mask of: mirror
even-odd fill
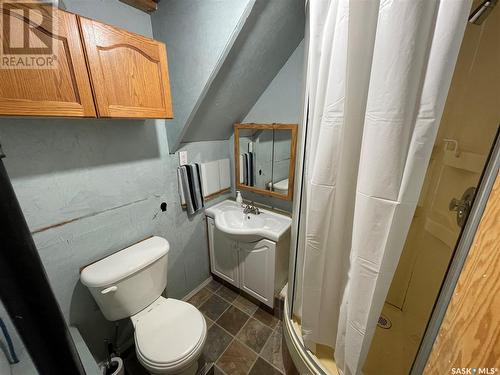
[[[297,124],[235,124],[234,129],[235,155],[237,155],[235,165],[235,172],[237,189],[250,191],[287,200],[293,200],[293,190]]]

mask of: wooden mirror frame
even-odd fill
[[[235,152],[234,156],[236,187],[237,190],[244,190],[289,201],[293,200],[295,169],[297,137],[297,124],[284,124],[276,123],[270,124],[242,123],[236,123],[234,126],[234,148]],[[249,186],[240,183],[239,142],[239,129],[250,129],[273,130],[291,130],[290,155],[290,160],[288,180],[288,194],[286,195],[260,188]]]

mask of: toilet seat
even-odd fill
[[[170,373],[180,371],[194,362],[201,353],[206,339],[206,322],[200,311],[190,304],[179,300],[160,297],[148,307],[131,318],[135,328],[135,340],[137,357],[146,369],[154,373]]]

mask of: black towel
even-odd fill
[[[245,185],[249,185],[249,168],[248,153],[244,153],[243,155],[244,161],[244,183]]]
[[[204,207],[204,202],[202,192],[200,173],[200,168],[198,164],[190,164],[188,165],[184,165],[178,168],[178,172],[180,184],[180,188],[182,191],[181,198],[184,198],[187,208],[188,214],[193,214],[199,210]]]
[[[254,153],[249,151],[248,156],[249,163],[248,170],[249,182],[249,186],[254,186],[255,184],[254,162]]]

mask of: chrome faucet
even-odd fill
[[[259,215],[260,213],[260,212],[259,208],[254,205],[254,202],[251,203],[253,204],[248,204],[244,205],[244,208],[243,213],[246,214],[250,213],[252,214]]]

